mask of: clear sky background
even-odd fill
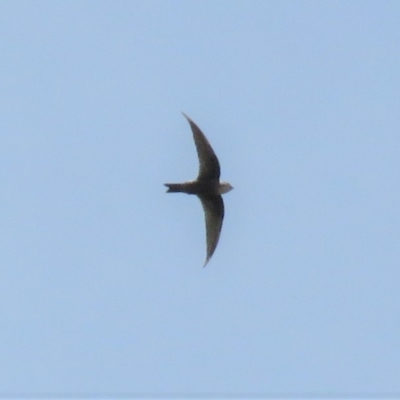
[[[241,395],[400,395],[400,1],[2,1],[0,5],[0,318],[0,394],[70,393],[75,394]],[[205,132],[221,161],[222,177],[236,188],[224,196],[226,212],[220,243],[210,263],[203,269],[206,252],[203,210],[197,198],[181,194],[165,194],[163,183],[195,179],[198,163],[190,128],[180,111],[187,113]]]

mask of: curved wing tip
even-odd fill
[[[189,121],[191,121],[190,116],[189,118],[187,114],[186,114],[182,111],[181,111],[184,117]]]
[[[213,255],[209,255],[209,257],[208,255],[203,266],[204,269],[210,260],[212,256]]]

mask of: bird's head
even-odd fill
[[[224,194],[232,190],[234,188],[227,182],[220,182],[219,189],[219,194]]]

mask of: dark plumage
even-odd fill
[[[183,183],[168,183],[164,185],[168,187],[167,193],[173,193],[180,192],[197,195],[201,201],[205,215],[207,248],[207,255],[204,267],[214,253],[218,243],[224,216],[224,203],[221,195],[233,189],[233,188],[228,182],[220,182],[220,165],[218,159],[206,137],[196,124],[187,116],[183,114],[186,118],[191,126],[199,160],[199,173],[196,180]]]

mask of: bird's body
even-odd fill
[[[165,184],[168,188],[168,193],[181,192],[189,194],[203,195],[220,195],[225,193],[231,190],[233,188],[225,182],[213,181],[200,181],[196,180],[178,184]]]
[[[222,226],[224,215],[224,204],[221,196],[234,188],[227,182],[220,182],[220,167],[218,159],[204,134],[192,120],[184,114],[190,124],[195,142],[199,160],[199,174],[196,180],[183,183],[173,183],[165,184],[168,188],[167,193],[173,193],[180,192],[197,195],[201,201],[205,215],[206,228],[207,250],[207,256],[205,266],[213,254],[217,246]]]

